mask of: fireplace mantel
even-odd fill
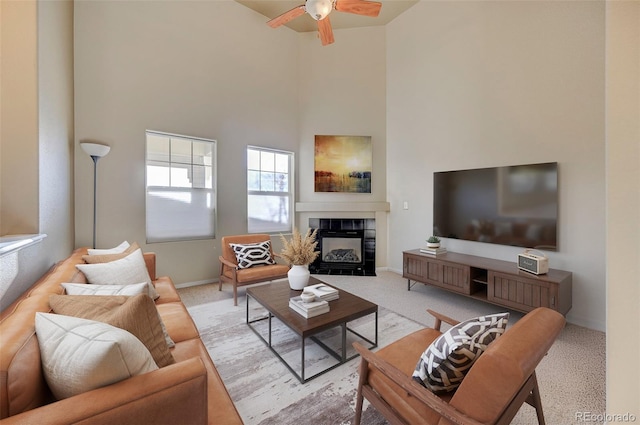
[[[390,202],[296,202],[296,212],[300,213],[301,212],[390,212]]]

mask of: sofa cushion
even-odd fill
[[[74,317],[38,312],[35,318],[35,325],[45,378],[55,397],[62,399],[123,380],[130,377],[158,369],[149,352],[139,340],[128,332],[104,323]]]
[[[455,390],[460,384],[468,371],[474,363],[487,348],[490,343],[504,333],[509,317],[509,312],[483,316],[464,321],[451,328],[431,343],[421,356],[412,376],[415,380],[434,392],[449,391]]]
[[[83,261],[88,264],[104,263],[113,261],[121,259],[127,256],[132,253],[136,250],[140,248],[136,241],[127,248],[121,253],[99,254],[91,254],[82,256]]]
[[[86,295],[109,296],[121,295],[124,296],[132,296],[140,294],[149,295],[149,286],[145,283],[126,285],[105,285],[89,284],[61,283],[62,287],[64,288],[67,295]],[[171,348],[176,345],[169,335],[164,323],[161,319],[160,322],[167,346]]]
[[[117,246],[113,248],[107,249],[101,249],[89,248],[87,251],[89,255],[113,254],[116,254],[121,253],[127,249],[130,245],[127,240],[122,242],[122,243]]]
[[[271,240],[261,242],[252,244],[243,244],[231,243],[230,245],[234,252],[237,260],[238,268],[243,269],[258,265],[270,265],[275,264],[275,260],[272,258],[271,251]]]
[[[140,294],[132,297],[120,296],[93,296],[53,295],[48,299],[53,312],[59,314],[103,322],[130,332],[142,342],[151,354],[156,364],[160,367],[176,363],[169,350],[158,312],[152,300],[145,294]]]
[[[61,284],[67,295],[101,295],[106,296],[113,295],[132,296],[140,294],[149,295],[148,284],[143,282],[143,283],[124,285],[106,285],[90,284],[68,283],[63,283]]]
[[[121,259],[105,263],[93,264],[77,264],[76,268],[82,272],[86,277],[89,283],[106,285],[111,284],[133,284],[142,282],[146,282],[149,286],[149,292],[153,299],[160,297],[152,284],[141,249],[137,249],[132,253]]]

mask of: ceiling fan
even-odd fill
[[[276,28],[306,13],[318,22],[319,35],[323,46],[334,42],[332,27],[328,16],[332,10],[366,16],[377,17],[380,11],[382,5],[380,2],[365,0],[306,0],[304,5],[300,5],[267,22],[272,28]]]

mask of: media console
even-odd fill
[[[572,306],[572,272],[550,269],[547,274],[537,275],[519,270],[516,263],[451,252],[435,256],[421,253],[419,249],[403,251],[403,277],[407,278],[408,291],[413,286],[410,281],[418,282],[434,286],[490,303],[526,313],[538,307],[547,307],[566,315]]]

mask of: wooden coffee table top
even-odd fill
[[[308,319],[302,316],[289,307],[289,299],[299,295],[303,292],[290,289],[288,280],[283,281],[247,288],[247,295],[254,299],[295,332],[304,338],[322,331],[373,313],[379,309],[377,305],[343,290],[339,290],[339,299],[329,302],[330,308],[329,312]],[[310,276],[309,285],[327,283]]]

